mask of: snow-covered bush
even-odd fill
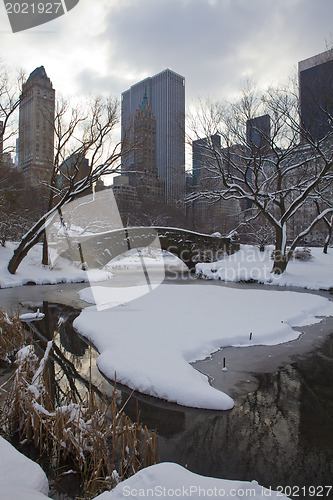
[[[304,247],[302,248],[296,248],[293,254],[293,259],[296,260],[304,262],[307,262],[313,260],[313,256],[312,256],[310,248]]]

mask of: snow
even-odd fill
[[[127,270],[131,271],[135,270],[142,269],[142,257],[147,269],[153,270],[154,274],[154,281],[156,281],[156,271],[159,271],[161,277],[160,281],[164,280],[164,266],[184,265],[179,259],[172,254],[157,252],[141,256],[140,252],[134,249],[124,254],[113,259],[102,269],[90,269],[87,271],[81,270],[81,264],[77,262],[71,262],[65,259],[58,257],[54,266],[44,266],[41,264],[42,258],[42,245],[38,244],[32,248],[20,265],[15,275],[11,275],[7,269],[8,263],[12,255],[16,244],[8,242],[5,248],[0,247],[0,288],[7,288],[25,285],[29,283],[40,284],[48,284],[86,282],[94,283],[109,280],[113,278],[114,272]]]
[[[154,465],[143,469],[125,481],[118,484],[115,489],[110,492],[105,492],[98,496],[95,500],[123,500],[127,497],[133,499],[146,497],[153,498],[164,497],[162,498],[173,497],[181,498],[188,497],[194,500],[200,499],[204,497],[225,498],[233,498],[237,500],[248,498],[261,499],[269,497],[273,498],[289,499],[283,494],[261,486],[255,481],[250,482],[246,481],[235,481],[205,477],[191,472],[177,464],[165,462],[160,464]]]
[[[282,494],[261,486],[255,481],[240,481],[220,479],[202,476],[191,472],[176,463],[163,462],[141,470],[128,479],[120,483],[111,491],[105,492],[97,496],[94,500],[122,500],[126,497],[132,498],[151,497],[151,498],[176,496],[181,498],[190,497],[195,500],[203,497],[231,497],[239,500],[248,497],[257,499],[266,497],[288,499],[288,497]],[[0,494],[1,500],[47,500],[48,487],[47,478],[40,467],[15,449],[10,443],[0,437]]]
[[[38,308],[37,312],[33,313],[29,313],[21,314],[19,317],[20,321],[25,322],[37,321],[42,320],[45,316],[45,314],[40,312]]]
[[[204,286],[163,284],[146,295],[132,301],[132,289],[122,289],[116,303],[116,297],[120,289],[99,286],[83,289],[80,293],[80,299],[97,302],[97,306],[86,307],[74,322],[74,327],[94,344],[100,353],[97,363],[101,371],[112,380],[116,377],[118,382],[146,394],[185,406],[221,410],[231,409],[234,401],[224,393],[210,386],[207,377],[195,370],[189,363],[202,359],[224,346],[248,346],[261,344],[272,345],[296,339],[300,334],[291,327],[313,324],[322,320],[316,316],[333,316],[333,303],[320,296],[287,291],[248,290],[214,286],[209,284]],[[112,303],[113,307],[100,310],[98,304]]]
[[[273,275],[271,272],[273,261],[269,258],[273,250],[273,246],[267,246],[264,252],[260,252],[257,247],[248,245],[241,245],[241,250],[232,255],[227,256],[216,262],[210,263],[200,263],[196,265],[196,272],[206,279],[220,279],[227,282],[234,282],[254,280],[264,284],[281,286],[300,287],[313,290],[327,290],[333,287],[333,248],[328,249],[328,254],[324,254],[322,248],[310,248],[313,259],[308,262],[303,262],[295,260],[291,260],[288,264],[286,271],[280,275]]]
[[[44,500],[50,498],[43,494],[28,488],[15,486],[11,486],[7,485],[2,487],[0,484],[0,490],[1,500]]]
[[[104,281],[112,278],[113,274],[105,270],[94,269],[89,271],[89,275],[85,271],[81,269],[79,263],[71,262],[59,257],[55,266],[44,266],[41,264],[42,258],[42,245],[38,244],[30,250],[27,256],[20,265],[15,275],[10,274],[6,268],[15,248],[16,244],[8,241],[5,248],[0,247],[0,288],[7,288],[24,285],[28,283],[41,284],[71,283],[76,282],[93,282]]]
[[[37,500],[45,498],[49,490],[48,481],[46,476],[40,466],[16,450],[10,443],[0,436],[0,496],[1,500]]]

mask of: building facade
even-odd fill
[[[207,168],[209,163],[215,163],[212,151],[217,150],[221,148],[221,137],[216,134],[207,138],[203,138],[192,141],[192,164],[193,186],[197,185],[200,178],[202,172],[205,167]]]
[[[333,103],[333,48],[320,54],[299,62],[298,66],[299,78],[300,116],[301,125],[306,131],[310,133],[314,140],[319,140],[324,138],[332,129]]]
[[[18,165],[29,185],[36,186],[43,182],[49,182],[51,178],[53,166],[54,146],[54,127],[55,105],[55,91],[50,80],[47,75],[43,66],[35,69],[30,75],[27,81],[23,86],[19,111]]]
[[[134,120],[134,163],[131,167],[131,171],[128,173],[130,185],[136,187],[139,201],[164,201],[165,197],[165,181],[158,178],[158,171],[156,163],[156,119],[152,112],[148,99],[146,90],[141,105],[137,108]]]
[[[153,114],[156,119],[156,165],[159,179],[165,181],[165,198],[168,203],[176,202],[184,199],[185,193],[185,78],[167,68],[153,77],[149,77],[137,83],[122,94],[122,114],[121,118],[122,140],[123,144],[129,145],[129,152],[123,156],[123,167],[122,171],[126,174],[134,163],[135,146],[134,141],[134,121],[136,112],[142,101],[142,97],[146,94]]]
[[[271,123],[270,116],[267,114],[248,119],[246,123],[246,142],[253,154],[255,151],[259,154],[264,154],[268,152],[270,148],[271,130]]]

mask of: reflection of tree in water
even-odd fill
[[[89,360],[89,348],[86,343],[82,340],[74,330],[72,325],[73,321],[79,312],[70,307],[44,302],[42,310],[45,315],[44,319],[30,326],[33,332],[37,348],[39,345],[42,356],[48,341],[54,339],[52,350],[46,364],[47,377],[50,388],[50,392],[54,401],[62,404],[69,396],[76,402],[81,401],[82,397],[82,393],[86,394],[87,389],[92,390],[96,395],[102,399],[103,395],[99,388],[95,386],[90,379],[79,372],[85,355],[85,361]],[[58,319],[61,318],[60,325]]]
[[[59,331],[60,342],[67,352],[79,357],[84,356],[87,349],[87,344],[75,331],[73,327],[73,321],[81,312],[70,307],[59,304],[51,304],[47,302],[43,302],[43,312],[45,315],[45,320],[40,322],[39,328],[49,340],[51,339],[55,331]],[[58,327],[60,317],[63,320]]]
[[[239,399],[233,410],[225,412],[193,411],[184,409],[182,420],[178,412],[164,411],[162,422],[168,421],[168,434],[163,433],[159,441],[160,456],[162,461],[171,460],[187,466],[192,472],[223,478],[249,480],[255,479],[264,486],[292,485],[305,486],[330,484],[333,464],[333,431],[332,427],[333,407],[332,395],[333,379],[333,336],[331,336],[317,352],[282,368],[277,373],[258,375],[259,385],[257,390]],[[151,411],[154,415],[156,410],[152,406]],[[175,426],[173,433],[173,421]]]
[[[73,327],[73,323],[74,319],[78,316],[78,313],[71,313],[65,317],[65,323],[62,324],[59,330],[59,336],[61,344],[66,350],[68,352],[73,354],[74,356],[83,357],[86,353],[88,347],[86,342],[74,331]]]
[[[155,429],[158,433],[159,437],[170,439],[171,437],[184,431],[185,425],[185,413],[176,409],[174,410],[172,404],[157,401],[149,397],[146,398],[147,402],[144,401],[145,397],[140,396],[140,400],[133,397],[129,398],[130,392],[123,392],[121,394],[121,404],[126,404],[126,414],[133,420],[137,419],[138,410],[140,413],[140,417],[147,427],[151,429]],[[151,405],[155,402],[154,406]]]
[[[127,404],[126,413],[135,420],[140,410],[140,419],[150,428],[157,428],[159,436],[159,449],[161,461],[174,461],[187,466],[189,470],[205,475],[230,479],[250,480],[255,479],[264,486],[291,485],[308,486],[329,484],[332,476],[333,460],[333,431],[332,427],[333,407],[332,391],[333,383],[333,335],[323,343],[317,352],[283,367],[277,373],[258,375],[259,386],[257,390],[239,399],[233,410],[219,412],[174,408],[170,405],[153,404],[132,397]],[[77,334],[70,328],[73,317],[68,311],[67,318],[61,328],[61,341],[54,351],[53,363],[61,368],[65,379],[73,391],[81,384],[87,388],[88,381],[81,376],[76,368],[79,355],[83,351],[82,340],[76,345]],[[49,307],[48,316],[51,320],[49,330],[40,322],[46,338],[51,338],[59,316],[54,309]],[[59,385],[58,375],[60,370],[49,368],[55,385]],[[128,399],[128,393],[122,393],[122,404]],[[65,317],[64,311],[60,311],[60,316]],[[98,392],[98,387],[92,388]]]

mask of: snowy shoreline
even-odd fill
[[[92,341],[100,354],[96,364],[110,381],[116,377],[118,382],[139,392],[185,406],[217,410],[232,409],[233,400],[220,390],[213,389],[206,377],[189,364],[205,358],[223,347],[234,346],[275,345],[297,339],[301,333],[292,328],[319,323],[323,317],[333,316],[333,303],[318,295],[282,291],[244,290],[225,287],[186,285],[186,295],[182,286],[162,285],[149,294],[127,303],[124,297],[115,303],[114,289],[101,286],[88,287],[80,292],[80,298],[89,302],[106,303],[109,295],[111,307],[100,310],[95,306],[85,308],[74,322],[74,326],[81,335]]]
[[[321,257],[318,252],[312,263],[291,263],[287,273],[279,283],[265,282],[265,289],[247,287],[219,286],[205,282],[194,285],[187,283],[186,288],[170,283],[157,287],[153,292],[126,302],[125,297],[111,307],[101,310],[94,306],[86,307],[77,320],[78,331],[86,338],[90,338],[100,353],[98,364],[101,371],[114,377],[114,367],[117,372],[117,380],[129,386],[139,386],[141,392],[189,406],[221,410],[233,407],[233,401],[228,395],[209,385],[207,377],[198,372],[189,363],[209,355],[224,345],[274,345],[298,338],[301,333],[292,328],[296,325],[318,324],[322,319],[315,316],[333,316],[333,305],[331,301],[319,294],[312,294],[308,290],[318,290],[324,285],[332,284],[332,266],[320,264]],[[173,464],[164,463],[144,470],[118,486],[114,491],[104,493],[97,498],[101,500],[123,498],[125,492],[130,491],[132,499],[145,485],[151,489],[161,484],[170,490],[189,483],[206,488],[218,487],[228,492],[236,486],[241,489],[255,487],[255,499],[264,496],[276,497],[273,491],[264,489],[254,482],[232,482],[221,479],[203,478]],[[10,249],[0,249],[0,286],[12,287],[24,285],[25,280],[37,280],[41,284],[73,282],[74,276],[82,283],[84,272],[65,262],[63,269],[51,270],[40,265],[40,248],[36,247],[27,258],[15,277],[11,277],[5,267]],[[39,490],[24,486],[7,486],[1,481],[1,490],[5,495],[6,500],[34,500],[45,498],[45,488]],[[89,287],[88,283],[82,285],[81,300],[108,302],[110,288],[101,286]],[[206,278],[216,279],[224,266],[219,263],[201,265]],[[302,287],[306,292],[270,289],[270,285]],[[183,325],[184,340],[175,325]],[[0,444],[0,455],[5,456],[5,448]],[[241,254],[233,256],[236,263]],[[110,284],[111,272],[107,278]],[[326,262],[332,259],[331,253]]]

